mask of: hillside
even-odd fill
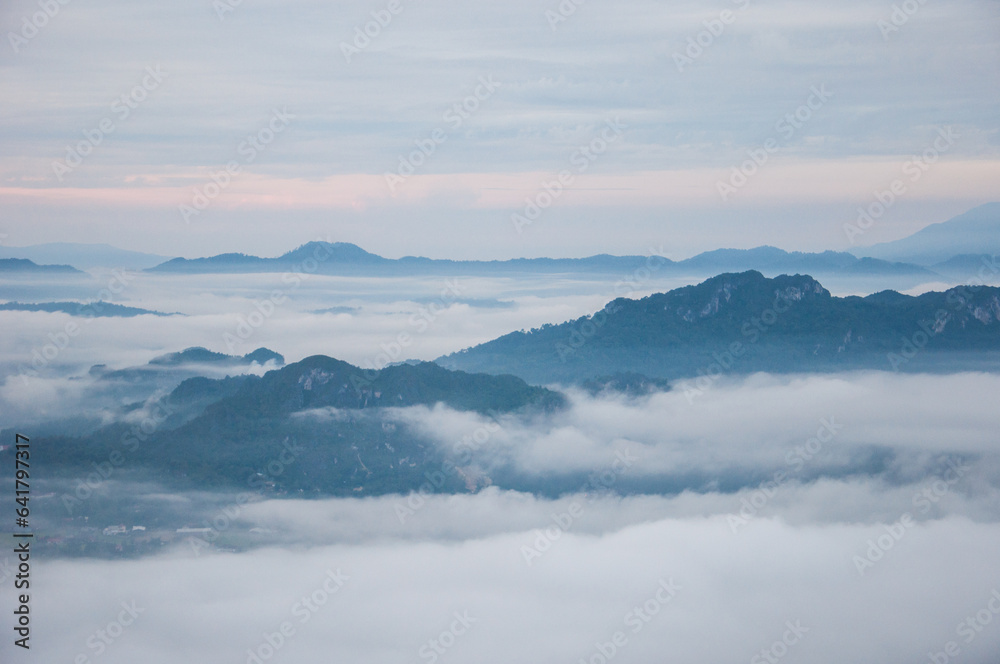
[[[21,274],[32,275],[42,275],[46,274],[61,275],[83,275],[84,273],[69,265],[50,265],[46,264],[40,265],[30,260],[22,258],[0,258],[0,274],[5,275],[17,275]]]
[[[811,276],[801,275],[767,278],[754,270],[736,274],[723,274],[698,284],[636,300],[617,299],[595,314],[564,323],[508,334],[489,342],[436,360],[447,368],[513,374],[534,382],[577,382],[607,373],[636,372],[658,378],[675,379],[709,373],[720,361],[723,373],[823,371],[862,368],[889,370],[922,368],[941,358],[940,353],[990,353],[1000,351],[1000,288],[956,289],[913,297],[887,290],[867,297],[834,297]],[[928,328],[934,331],[923,350],[911,358],[905,340],[921,342]]]
[[[51,437],[38,459],[53,471],[71,474],[105,460],[116,450],[128,457],[130,471],[151,473],[164,480],[200,486],[244,486],[258,472],[277,490],[327,495],[366,495],[415,490],[427,481],[424,473],[440,467],[445,453],[394,415],[398,408],[442,403],[458,411],[499,414],[528,409],[552,410],[564,406],[564,396],[510,376],[475,375],[447,370],[433,363],[403,364],[369,372],[327,356],[314,356],[257,377],[252,375],[214,380],[202,377],[185,380],[165,398],[147,407],[157,430],[141,438],[132,425],[120,423],[105,427],[84,438]],[[458,490],[466,486],[466,478],[453,472],[439,489]],[[284,458],[282,472],[274,472],[270,462]]]

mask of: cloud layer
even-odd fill
[[[524,662],[587,661],[621,633],[616,660],[644,663],[669,651],[674,662],[748,661],[783,638],[791,621],[803,635],[786,648],[801,662],[876,661],[892,664],[919,661],[956,640],[967,663],[987,664],[1000,645],[996,623],[983,625],[967,643],[958,631],[960,623],[986,609],[1000,580],[994,563],[1000,530],[995,523],[977,523],[955,516],[912,527],[862,576],[853,560],[887,532],[883,525],[833,524],[792,525],[780,519],[760,518],[735,535],[722,517],[655,518],[598,534],[565,530],[528,566],[522,550],[538,545],[542,530],[489,531],[458,541],[401,541],[385,531],[381,541],[193,557],[188,552],[131,562],[55,561],[39,564],[34,599],[37,617],[30,662],[73,661],[79,653],[103,662],[247,662],[249,649],[265,655],[285,622],[292,627],[272,662],[319,661],[334,657],[359,662],[433,661],[421,651],[432,640],[450,647],[440,652],[440,661]],[[487,502],[492,516],[499,500],[515,517],[567,507],[490,494],[449,500],[437,517],[460,517]],[[369,502],[338,501],[304,506],[361,521]],[[144,611],[124,631],[108,626],[122,615],[122,601]],[[474,622],[454,639],[442,635],[455,627],[456,613]],[[99,655],[97,629],[116,637]],[[328,572],[348,577],[332,596]],[[665,583],[676,589],[672,597],[661,591]],[[316,610],[302,608],[311,595]]]
[[[822,8],[775,0],[737,1],[710,8],[692,1],[665,4],[643,0],[601,5],[467,2],[459,13],[449,1],[401,2],[395,15],[381,5],[355,0],[332,7],[311,0],[247,3],[180,1],[165,10],[112,0],[64,6],[38,30],[29,25],[39,6],[32,0],[16,0],[0,10],[0,30],[9,37],[0,52],[0,81],[18,92],[2,110],[0,177],[11,245],[51,240],[107,241],[176,254],[241,250],[261,253],[288,241],[288,228],[300,241],[334,227],[339,236],[388,255],[509,257],[514,255],[575,254],[644,242],[667,222],[683,252],[767,241],[814,249],[847,246],[840,226],[898,175],[904,162],[923,154],[943,126],[952,126],[961,138],[932,164],[865,240],[891,239],[995,197],[998,166],[996,144],[997,6],[985,0],[943,0],[894,18],[893,7],[855,1]],[[576,180],[526,236],[515,233],[509,217],[565,168]],[[731,199],[722,200],[716,186],[771,139],[776,142],[764,165]],[[177,206],[194,204],[196,190],[212,201],[187,224]],[[628,126],[610,147],[597,143],[608,120]],[[631,223],[610,237],[606,231],[626,210]],[[293,116],[278,132],[270,125],[276,111]],[[211,182],[232,163],[224,185]],[[386,172],[405,180],[390,188]]]

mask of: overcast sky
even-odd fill
[[[232,250],[274,256],[314,238],[330,235],[384,255],[480,258],[644,252],[650,242],[666,243],[673,259],[716,247],[772,244],[792,251],[851,247],[841,227],[899,177],[906,187],[863,243],[899,238],[999,197],[1000,151],[997,139],[1000,3],[986,0],[934,0],[893,16],[892,1],[824,3],[765,0],[583,2],[571,15],[554,0],[490,2],[265,0],[70,1],[47,18],[35,0],[9,0],[0,9],[0,146],[0,241],[14,246],[53,241],[98,242],[163,254],[197,256]],[[518,233],[511,215],[525,213],[526,198],[547,203],[544,184],[555,180],[565,170],[563,189]],[[730,180],[733,168],[749,160],[748,150],[768,158],[744,182]],[[931,162],[906,176],[906,162],[927,150]],[[218,191],[210,178],[232,162],[234,167]],[[596,140],[592,160],[578,151]],[[719,181],[738,185],[720,194]],[[950,139],[934,141],[950,126]]]

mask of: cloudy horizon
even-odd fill
[[[996,664],[1000,640],[1000,450],[997,446],[1000,330],[1000,3],[996,0],[718,0],[466,0],[171,0],[8,0],[0,4],[0,327],[0,513],[0,660],[5,664],[272,664],[353,663],[696,664]],[[641,256],[583,262],[567,272],[440,263],[426,269],[365,267],[353,273],[303,257],[285,271],[253,273],[152,270],[157,257],[279,256],[312,241],[352,243],[377,256],[464,260]],[[855,254],[744,260],[733,253],[666,267],[709,250],[760,247]],[[872,248],[983,207],[960,221],[879,250]],[[650,297],[751,268],[759,269],[660,298]],[[785,314],[771,296],[810,302]],[[7,261],[72,264],[81,272]]]
[[[854,246],[841,228],[899,177],[907,186],[859,245],[895,239],[997,198],[997,3],[983,0],[947,0],[894,10],[891,2],[815,6],[776,0],[737,0],[710,7],[687,2],[462,4],[462,12],[445,2],[347,2],[333,9],[312,0],[279,3],[185,0],[165,8],[136,8],[123,0],[54,4],[49,18],[33,0],[16,0],[0,8],[0,82],[15,91],[0,112],[5,155],[0,161],[1,234],[14,247],[48,241],[107,242],[129,249],[192,257],[236,250],[265,256],[318,237],[332,236],[388,257],[415,254],[438,258],[499,258],[630,253],[667,233],[670,256],[682,258],[706,249],[772,244],[788,250],[846,249]],[[541,211],[527,226],[513,221],[534,203]],[[630,220],[611,237],[600,230],[624,216]]]

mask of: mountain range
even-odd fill
[[[1000,288],[965,286],[914,297],[887,290],[864,297],[835,297],[810,275],[767,277],[756,271],[721,274],[700,283],[636,300],[617,298],[592,316],[511,334],[432,362],[408,362],[369,371],[321,354],[285,366],[283,357],[265,348],[238,358],[196,347],[155,358],[145,366],[115,371],[96,365],[88,377],[100,421],[74,427],[72,422],[49,426],[37,458],[50,473],[69,477],[119,456],[127,458],[130,472],[188,486],[250,486],[262,492],[361,496],[422,490],[452,492],[473,490],[488,485],[554,494],[580,486],[584,478],[571,472],[542,479],[499,460],[480,466],[435,442],[405,414],[408,407],[449,408],[499,420],[511,414],[527,419],[557,414],[569,403],[563,392],[537,384],[575,383],[591,393],[611,391],[639,397],[653,390],[679,389],[692,400],[723,375],[764,371],[775,373],[861,369],[942,370],[1000,368]],[[665,476],[648,485],[622,485],[622,490],[673,491],[706,479]],[[107,424],[110,403],[132,401]],[[270,370],[257,376],[252,366]],[[277,471],[274,459],[287,459]]]
[[[0,274],[5,275],[26,274],[83,275],[83,272],[69,265],[40,265],[31,260],[23,258],[0,258]]]
[[[0,304],[0,311],[13,311],[44,312],[53,313],[57,312],[88,317],[120,317],[127,318],[141,315],[168,316],[181,314],[170,314],[103,301],[94,302],[61,302],[29,303],[11,302]]]
[[[149,272],[193,274],[220,273],[297,272],[309,271],[324,274],[373,274],[377,275],[425,273],[455,274],[580,273],[621,274],[647,268],[652,261],[662,273],[715,273],[722,269],[736,270],[753,268],[775,273],[804,270],[819,273],[833,273],[857,275],[913,275],[923,277],[935,276],[932,271],[920,266],[868,258],[858,258],[849,253],[828,251],[820,253],[787,252],[774,247],[766,246],[746,250],[722,249],[703,253],[682,261],[673,261],[662,256],[615,256],[604,254],[579,259],[525,258],[500,261],[458,261],[411,257],[389,259],[367,252],[353,244],[341,243],[311,242],[276,258],[264,258],[239,254],[224,254],[207,258],[193,259],[177,258],[148,270]]]
[[[829,371],[850,369],[925,370],[946,359],[953,366],[985,367],[987,360],[1000,354],[1000,287],[957,287],[944,292],[931,292],[915,297],[888,290],[865,297],[835,297],[808,274],[767,278],[757,271],[721,274],[702,283],[639,299],[616,298],[595,314],[559,324],[548,324],[533,330],[510,333],[492,341],[439,358],[436,362],[448,368],[491,373],[510,373],[536,383],[566,382],[574,383],[617,372],[633,372],[670,380],[728,373]]]
[[[40,264],[68,264],[83,270],[101,267],[129,270],[142,270],[162,263],[171,257],[168,256],[125,250],[106,244],[94,244],[57,242],[22,247],[0,246],[0,258],[19,258],[28,259]]]
[[[396,408],[444,404],[455,410],[498,415],[515,411],[547,411],[564,407],[562,394],[529,385],[519,378],[451,371],[429,362],[390,366],[378,371],[367,371],[327,356],[314,356],[259,376],[247,375],[214,379],[195,377],[184,380],[165,397],[154,402],[134,405],[152,423],[141,437],[137,425],[123,421],[100,428],[86,436],[49,435],[38,460],[53,472],[68,472],[108,459],[115,451],[128,457],[130,468],[148,470],[163,480],[213,486],[240,486],[260,474],[259,487],[268,484],[281,490],[330,495],[366,495],[415,490],[427,481],[424,474],[445,459],[440,449],[393,417]],[[457,491],[467,486],[468,478],[457,472],[448,476],[439,488]],[[289,449],[296,462],[280,472],[266,469]]]
[[[347,242],[310,242],[277,257],[261,257],[239,253],[227,253],[201,258],[169,258],[153,254],[123,250],[104,244],[51,243],[24,247],[0,247],[0,271],[7,273],[38,271],[70,271],[69,265],[84,269],[98,267],[144,270],[154,273],[181,274],[222,274],[303,272],[336,275],[393,276],[415,274],[519,275],[524,274],[621,274],[643,269],[653,260],[661,274],[706,276],[754,269],[770,276],[797,272],[823,276],[871,276],[894,277],[911,280],[891,282],[909,286],[941,276],[966,280],[979,263],[1000,253],[1000,203],[987,203],[947,221],[931,225],[904,239],[846,251],[790,252],[767,245],[748,249],[721,249],[705,252],[684,260],[673,261],[663,256],[617,256],[601,254],[583,258],[523,258],[499,261],[444,260],[410,256],[390,260]],[[5,262],[3,256],[39,262],[66,264],[55,266]]]

